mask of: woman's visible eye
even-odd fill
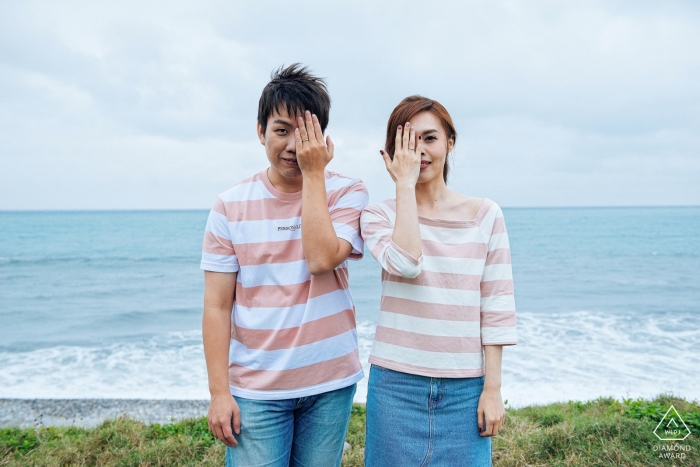
[[[437,140],[437,137],[432,135],[430,136],[428,136],[424,139],[427,141],[433,141]]]

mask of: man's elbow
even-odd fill
[[[315,276],[319,276],[327,273],[333,270],[336,267],[329,261],[318,261],[320,260],[312,261],[307,261],[307,266],[311,275]]]

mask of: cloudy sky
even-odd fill
[[[353,2],[126,2],[63,2],[3,1],[0,16],[0,209],[106,209],[209,208],[216,194],[266,166],[265,154],[255,135],[257,101],[273,67],[302,61],[328,82],[333,102],[328,133],[336,142],[336,156],[328,168],[366,181],[374,202],[392,196],[392,187],[378,153],[390,111],[405,95],[422,94],[441,101],[453,115],[459,133],[450,187],[469,195],[486,196],[505,206],[673,205],[700,204],[700,6],[697,2],[605,1],[522,1],[382,2],[357,0]]]

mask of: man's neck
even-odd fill
[[[301,176],[292,178],[284,177],[271,167],[267,169],[268,178],[273,186],[275,188],[281,192],[286,193],[295,193],[301,191],[303,186],[303,179]]]

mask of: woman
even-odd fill
[[[462,195],[447,188],[448,156],[455,144],[457,135],[450,116],[441,103],[419,96],[412,96],[403,100],[394,110],[388,122],[385,150],[379,151],[396,186],[396,198],[368,206],[361,215],[362,235],[369,250],[382,267],[382,297],[374,345],[369,360],[371,365],[368,390],[365,465],[369,467],[404,466],[491,466],[491,437],[497,434],[504,421],[505,413],[500,391],[502,346],[516,344],[515,312],[509,246],[501,209],[492,201]]]

